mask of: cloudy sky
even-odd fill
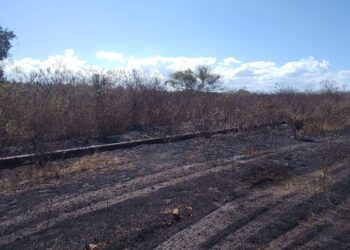
[[[344,0],[192,0],[109,0],[25,0],[1,0],[0,25],[14,31],[17,35],[6,70],[10,71],[14,66],[19,66],[25,71],[29,71],[52,66],[62,63],[75,72],[86,68],[109,69],[137,69],[149,73],[157,73],[166,78],[173,71],[190,68],[194,69],[200,65],[207,65],[223,76],[222,83],[227,88],[245,88],[253,90],[270,90],[278,83],[301,89],[318,88],[320,80],[336,80],[340,86],[350,84],[350,32],[348,26],[350,22],[350,1]]]

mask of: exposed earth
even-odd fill
[[[350,131],[345,130],[332,139],[323,135],[310,142],[293,139],[291,130],[286,124],[276,127],[268,127],[254,131],[241,132],[163,144],[145,145],[132,148],[98,153],[88,156],[49,163],[43,166],[26,166],[11,170],[1,170],[0,175],[0,249],[205,249],[350,249]]]

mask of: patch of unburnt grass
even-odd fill
[[[54,183],[63,178],[80,173],[90,171],[94,171],[109,167],[121,165],[123,163],[123,159],[114,156],[110,154],[100,153],[67,160],[46,162],[45,164],[34,164],[12,169],[0,170],[0,193],[7,192],[12,190],[21,189],[22,191],[31,187],[45,183]]]

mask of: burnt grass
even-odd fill
[[[235,191],[235,185],[232,181],[234,173],[230,172],[226,172],[215,175],[198,178],[194,184],[192,180],[170,188],[165,188],[147,197],[139,197],[105,209],[66,222],[58,225],[50,229],[46,239],[48,242],[52,242],[59,237],[62,247],[73,244],[71,243],[85,241],[91,243],[91,241],[98,243],[103,242],[108,242],[110,249],[117,249],[133,248],[142,249],[150,249],[165,240],[170,236],[180,230],[188,226],[217,208],[219,204],[224,204],[238,197],[244,195],[244,191]],[[177,206],[191,207],[194,213],[181,215],[179,221],[173,216],[165,212],[171,208],[179,207]],[[43,248],[41,234],[33,236],[39,239],[37,243],[31,239],[20,241],[8,247],[16,249],[25,246],[32,245]],[[215,190],[210,190],[211,185],[215,187]]]
[[[160,145],[144,145],[133,149],[112,151],[105,155],[131,158],[122,168],[110,166],[100,170],[83,172],[54,181],[48,180],[46,184],[35,186],[26,190],[18,190],[0,194],[1,199],[0,218],[14,218],[27,213],[35,206],[63,194],[81,196],[85,193],[109,187],[116,183],[125,183],[136,178],[167,171],[181,166],[226,159],[239,155],[244,155],[244,159],[258,159],[239,163],[229,163],[230,170],[219,171],[206,174],[133,197],[112,205],[108,205],[108,200],[103,208],[59,222],[54,225],[24,237],[18,234],[17,239],[0,247],[2,249],[82,249],[89,244],[97,244],[102,249],[153,249],[181,231],[196,223],[203,218],[228,203],[238,201],[254,192],[268,191],[274,187],[281,187],[290,180],[299,180],[296,184],[304,185],[298,178],[322,169],[325,164],[331,165],[346,161],[349,156],[349,146],[335,141],[330,152],[327,151],[328,145],[320,135],[313,142],[305,142],[294,140],[288,127],[282,126],[275,128],[271,127],[254,131],[214,136],[200,140],[191,140]],[[302,196],[301,201],[281,211],[271,222],[267,221],[262,228],[258,228],[247,237],[246,246],[253,249],[262,247],[293,229],[303,222],[307,221],[310,215],[321,216],[324,212],[331,211],[350,199],[350,177],[348,165],[331,170],[329,174],[334,177],[326,190],[322,190],[310,195],[293,191],[288,196],[289,201]],[[348,227],[342,228],[329,223],[313,226],[297,240],[286,245],[287,249],[301,247],[333,227],[331,235],[317,247],[325,249],[329,248],[344,249],[349,246]],[[203,242],[198,242],[198,247],[206,249],[214,247],[241,228],[284,203],[283,199],[272,199],[269,206],[259,204],[258,199],[255,208],[247,212],[245,216],[226,227],[218,231]],[[41,221],[59,216],[60,211],[47,211],[39,217],[0,230],[0,238],[23,228],[30,228]],[[151,183],[142,185],[137,183],[131,189],[119,190],[121,194],[156,185],[156,181]],[[273,154],[284,147],[300,145],[303,147],[290,149]],[[89,202],[77,204],[72,210],[90,206]],[[320,190],[321,184],[311,180],[309,184]],[[98,197],[91,202],[104,202],[103,197]],[[209,167],[213,169],[220,166],[220,162]],[[179,215],[171,213],[176,207],[179,211]]]

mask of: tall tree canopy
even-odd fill
[[[0,27],[0,61],[2,61],[8,57],[9,55],[9,50],[10,50],[12,46],[11,41],[17,36],[11,31],[9,31],[1,26]],[[3,70],[0,63],[0,80],[3,80]]]
[[[12,47],[11,40],[12,40],[17,36],[11,31],[9,31],[0,26],[0,60],[3,60],[9,56],[9,51],[11,48]]]
[[[166,82],[172,86],[172,87],[178,90],[191,91],[207,91],[214,90],[220,78],[220,75],[212,73],[208,66],[200,66],[194,71],[189,69],[182,71],[176,71],[171,75],[171,79]]]

